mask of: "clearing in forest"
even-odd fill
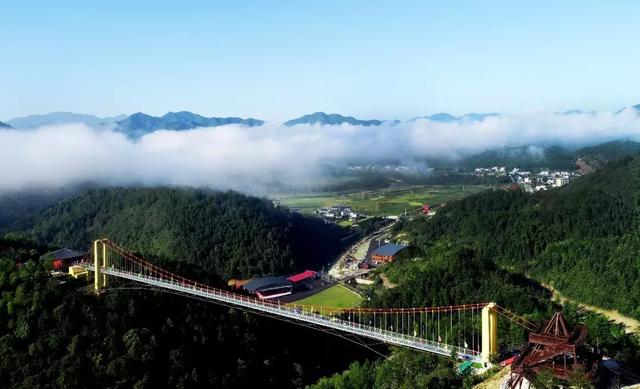
[[[350,308],[358,306],[362,302],[362,297],[345,287],[339,284],[337,284],[316,294],[294,302],[293,304],[297,304],[317,307]]]

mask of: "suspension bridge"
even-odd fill
[[[529,331],[533,331],[537,328],[535,324],[517,316],[493,303],[468,304],[442,307],[380,308],[351,308],[345,309],[281,303],[277,301],[262,300],[254,297],[216,288],[188,279],[165,270],[139,257],[106,239],[95,240],[90,253],[68,270],[76,278],[82,277],[93,278],[94,290],[99,291],[109,286],[111,277],[133,281],[176,293],[187,295],[220,304],[247,310],[287,321],[324,328],[371,339],[388,344],[455,358],[488,366],[492,356],[498,353],[497,329],[499,315],[520,325]]]

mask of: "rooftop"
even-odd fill
[[[373,251],[373,255],[388,256],[393,256],[395,255],[399,252],[409,246],[405,245],[397,244],[386,244],[381,246]]]
[[[62,260],[78,258],[83,257],[86,253],[66,248],[63,248],[58,250],[45,254],[45,257],[49,257],[55,259],[60,259]]]
[[[257,291],[269,288],[282,287],[291,285],[291,281],[283,277],[277,276],[269,276],[255,279],[248,282],[244,285],[244,289],[251,293],[255,293]]]
[[[286,279],[292,282],[295,283],[317,276],[317,272],[309,270],[307,270],[303,272],[298,274],[292,275]]]

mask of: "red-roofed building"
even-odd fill
[[[55,270],[65,270],[75,262],[81,260],[85,255],[86,253],[66,248],[63,248],[43,255],[40,259],[42,260],[51,261],[52,268]]]
[[[303,272],[298,274],[293,275],[287,278],[287,280],[291,281],[292,283],[297,284],[313,280],[317,278],[318,274],[317,272],[309,270],[307,270]]]

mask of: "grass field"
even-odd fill
[[[338,205],[351,206],[355,211],[364,212],[368,215],[375,216],[400,215],[404,212],[414,210],[425,204],[438,204],[462,197],[488,189],[488,185],[445,185],[441,186],[417,186],[395,189],[386,189],[345,194],[300,195],[274,196],[274,200],[279,203],[298,210],[304,213],[311,213],[317,209],[325,206]]]
[[[361,297],[352,291],[341,285],[335,285],[309,297],[296,301],[295,304],[307,305],[317,307],[348,308],[357,306],[361,303],[362,299]]]

